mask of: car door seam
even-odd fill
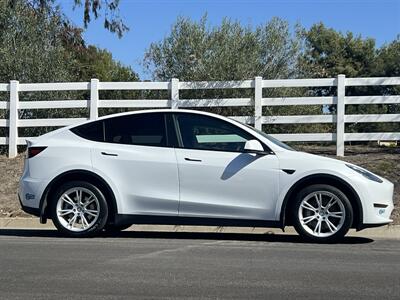
[[[177,150],[174,146],[174,151],[176,162],[177,169],[178,183],[178,217],[180,213],[181,197],[181,188],[180,171],[178,158],[177,151]]]

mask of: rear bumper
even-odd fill
[[[24,206],[21,200],[21,198],[19,194],[18,193],[18,198],[22,209],[25,213],[39,217],[40,215],[40,210],[41,209],[32,207]]]
[[[40,216],[41,202],[42,197],[45,189],[47,185],[47,181],[39,179],[35,179],[30,177],[28,172],[24,172],[19,182],[18,195],[19,201],[22,208],[26,213],[31,214],[36,216]]]

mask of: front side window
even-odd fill
[[[105,122],[105,142],[114,143],[135,145],[150,146],[165,147],[167,144],[164,114],[160,113],[145,113],[143,114],[135,114],[116,117],[104,120]]]
[[[253,139],[255,138],[245,131],[225,121],[215,118],[203,115],[189,114],[176,114],[176,118],[180,133],[182,142],[184,148],[193,149],[238,152],[243,152],[246,141]]]

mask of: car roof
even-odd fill
[[[224,119],[227,118],[216,114],[202,111],[186,109],[178,109],[165,108],[161,109],[151,109],[132,111],[127,112],[112,114],[100,117],[96,120],[99,120],[111,118],[121,116],[146,113],[187,113],[205,115],[222,118]],[[90,121],[92,120],[87,120]]]

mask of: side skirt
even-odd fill
[[[261,227],[282,228],[281,222],[277,221],[252,220],[238,219],[210,218],[190,217],[168,216],[137,215],[116,214],[115,219],[115,224],[119,225],[128,224],[141,224],[164,225],[176,225],[209,226],[224,226],[247,227]]]

